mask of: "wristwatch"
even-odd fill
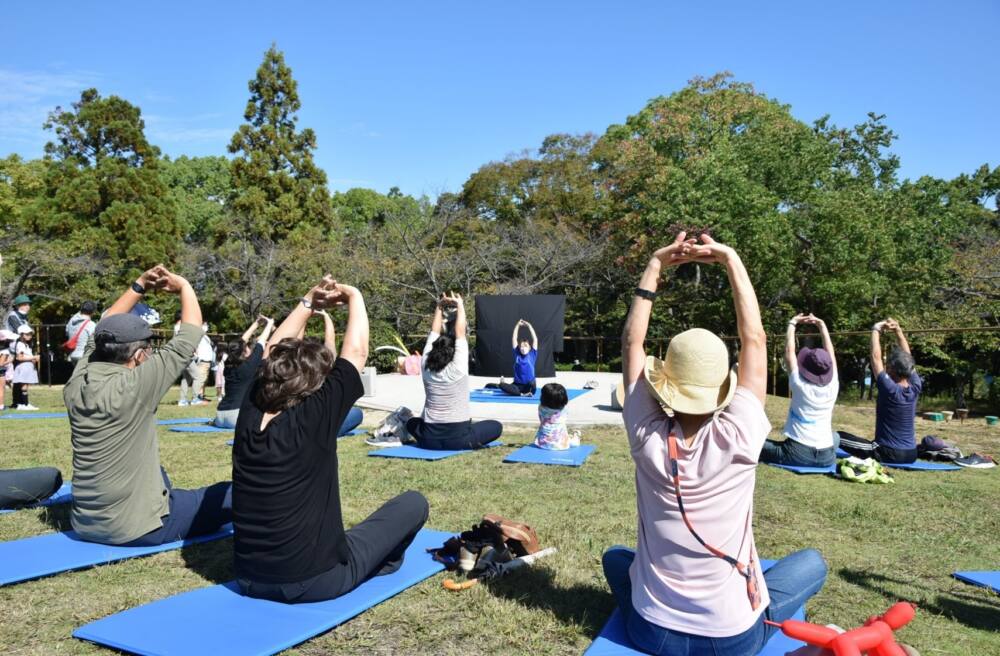
[[[131,290],[140,295],[144,295],[146,290],[137,281],[133,281],[131,285]]]
[[[638,287],[634,289],[634,294],[639,297],[650,301],[654,301],[656,297],[656,293],[652,291]]]
[[[306,309],[312,309],[312,301],[305,297],[304,296],[301,300],[301,301],[303,305]]]

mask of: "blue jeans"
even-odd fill
[[[834,464],[836,460],[836,451],[839,444],[839,435],[833,431],[833,446],[825,449],[818,449],[807,446],[791,438],[787,438],[783,441],[766,440],[759,457],[759,462],[808,467],[824,467]]]
[[[210,486],[191,490],[174,488],[165,470],[161,466],[161,472],[169,498],[169,514],[161,518],[162,526],[127,543],[122,546],[155,546],[215,532],[223,525],[232,521],[232,483],[228,481],[216,483]]]
[[[355,429],[363,420],[363,411],[357,407],[352,407],[342,423],[338,433],[338,437],[343,436]],[[220,428],[235,429],[239,411],[239,409],[228,411],[218,411],[215,420],[210,424]]]
[[[338,437],[343,436],[355,429],[363,420],[363,411],[359,408],[355,406],[348,413],[342,423],[338,433]]]
[[[718,656],[753,656],[759,652],[777,629],[763,623],[764,618],[779,623],[789,618],[812,596],[823,587],[827,570],[825,563],[818,551],[811,549],[801,550],[782,559],[763,574],[771,602],[756,623],[748,630],[735,636],[716,638],[693,635],[661,627],[648,621],[633,609],[631,598],[631,584],[629,569],[635,555],[634,549],[616,545],[605,552],[603,558],[604,573],[624,619],[628,634],[635,647],[647,653],[659,656],[696,656],[707,654]]]

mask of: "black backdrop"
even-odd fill
[[[522,295],[514,296],[480,295],[475,298],[476,325],[475,374],[483,376],[513,376],[513,358],[511,344],[511,334],[515,323],[522,318],[531,323],[534,327],[539,339],[536,377],[553,377],[555,373],[553,353],[563,351],[565,295]],[[530,332],[523,326],[519,331],[522,338],[530,337]]]

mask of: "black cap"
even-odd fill
[[[89,301],[89,300],[82,303],[80,310],[81,313],[90,315],[97,311],[96,305],[93,301]]]
[[[128,343],[147,340],[151,338],[153,334],[148,324],[141,317],[126,313],[124,314],[117,314],[101,319],[95,327],[95,340],[110,343]]]

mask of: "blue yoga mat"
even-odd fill
[[[213,421],[213,418],[205,417],[198,417],[196,418],[192,418],[162,419],[157,421],[157,425],[173,425],[196,424],[204,424]]]
[[[842,449],[838,448],[835,453],[836,457],[841,458],[846,458],[851,456],[852,455]]]
[[[82,541],[73,531],[49,534],[7,542],[0,542],[0,587],[63,572],[82,569],[132,558],[150,555],[183,547],[219,539],[232,535],[232,526],[228,524],[217,532],[189,539],[151,547],[130,547],[105,545]]]
[[[1000,571],[958,571],[953,573],[954,577],[964,582],[981,587],[992,589],[995,593],[1000,594]]]
[[[66,482],[51,496],[37,503],[25,506],[15,509],[0,509],[0,514],[10,513],[20,509],[26,509],[52,506],[67,503],[72,500],[72,483]]]
[[[286,604],[241,596],[235,582],[194,590],[121,612],[86,625],[73,632],[74,637],[132,653],[151,656],[237,654],[259,656],[274,654],[294,646],[333,628],[439,572],[444,567],[432,559],[425,549],[440,546],[454,534],[424,529],[419,532],[406,552],[402,567],[390,575],[373,577],[351,592],[336,599],[316,603]]]
[[[620,611],[616,608],[602,630],[589,648],[584,652],[584,656],[640,656],[644,654],[631,645]],[[804,643],[789,638],[779,631],[775,633],[757,656],[785,656],[786,653],[802,647]],[[773,565],[775,561],[760,560],[760,564],[764,570]],[[804,610],[800,608],[793,617],[794,619],[805,620]]]
[[[183,426],[173,426],[167,430],[171,432],[190,433],[224,433],[233,434],[235,429],[217,427],[213,425],[188,425]]]
[[[886,467],[898,469],[924,471],[957,471],[963,469],[956,465],[941,462],[921,461],[919,460],[912,463],[905,464],[885,463],[881,463]]]
[[[772,463],[764,463],[774,467],[791,471],[797,474],[836,474],[836,464],[825,467],[796,466],[791,465]]]
[[[439,460],[458,455],[475,451],[470,449],[462,450],[429,450],[410,445],[405,445],[401,447],[393,447],[385,448],[369,452],[368,456],[426,460]],[[501,446],[503,442],[495,441],[486,445],[484,448],[488,448]]]
[[[572,466],[577,467],[581,466],[595,449],[596,445],[582,445],[565,450],[552,450],[542,449],[532,444],[523,447],[511,453],[504,458],[504,462],[552,465]]]
[[[483,388],[470,391],[470,402],[501,403],[512,403],[519,404],[538,405],[540,401],[540,389],[535,392],[533,396],[523,397],[506,395],[501,389]],[[566,389],[569,401],[591,390],[580,389]]]
[[[69,415],[65,413],[11,413],[0,415],[0,419],[18,419],[22,420],[33,419],[50,419],[65,418]]]

